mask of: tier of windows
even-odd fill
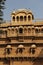
[[[43,28],[39,29],[40,28],[34,28],[34,31],[32,28],[28,27],[23,27],[25,28],[21,27],[18,27],[14,28],[16,29],[12,28],[7,29],[10,31],[10,29],[13,33],[15,31],[17,33],[21,33],[19,34],[23,33],[27,33],[25,32],[30,33],[32,32],[35,33],[33,32],[38,33],[43,33]]]
[[[35,33],[33,32],[37,33],[41,33],[42,35],[43,31],[43,28],[38,29],[40,28],[35,28],[33,29],[29,27],[24,27],[20,26],[22,27],[14,27],[16,28],[12,27],[9,27],[6,31],[1,30],[0,31],[0,35],[6,34],[6,36],[9,31],[10,34],[10,32],[13,33],[18,33],[22,34],[27,33]],[[7,33],[7,30],[9,30],[8,31]]]
[[[27,16],[15,16],[17,17],[13,16],[13,21],[17,20],[18,21],[24,21],[22,20],[27,21],[27,18],[29,22],[31,20],[31,16],[29,14],[28,18]]]

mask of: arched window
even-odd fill
[[[27,33],[27,28],[24,28],[24,33]]]
[[[15,16],[13,16],[13,21],[15,21]]]
[[[41,33],[43,33],[43,29],[41,29]]]
[[[7,45],[6,49],[5,49],[7,54],[10,54],[12,49],[11,45]]]
[[[15,33],[18,33],[18,27],[15,28]]]
[[[35,29],[35,32],[38,33],[40,31],[37,29]]]
[[[23,21],[23,16],[20,16],[20,21]]]
[[[17,21],[19,21],[19,16],[16,17]]]
[[[25,22],[27,18],[25,15],[24,18]]]
[[[19,45],[16,51],[16,53],[22,53],[25,49],[26,48],[22,45]]]
[[[21,28],[19,28],[19,33],[23,33],[23,29]]]
[[[29,14],[28,19],[29,20],[31,20],[31,16]]]
[[[31,32],[31,28],[28,28],[28,32],[30,33]]]
[[[30,53],[35,54],[36,49],[35,51],[36,48],[36,45],[34,44],[32,45],[31,45],[30,49]]]

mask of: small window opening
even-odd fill
[[[31,16],[28,16],[28,20],[31,20]]]
[[[22,53],[23,51],[23,49],[21,47],[19,50],[19,53]]]
[[[30,48],[30,53],[35,54],[35,49],[34,48]]]
[[[40,31],[37,29],[34,31],[37,33]]]
[[[20,21],[23,21],[23,16],[20,16]]]
[[[28,28],[28,32],[31,32],[31,30],[32,29]]]
[[[26,16],[24,16],[24,20],[26,21]]]
[[[19,33],[23,33],[23,29],[21,28],[19,28]]]
[[[22,48],[18,48],[16,51],[16,53],[22,53],[23,51],[23,49]]]
[[[43,33],[43,29],[41,29],[42,34]]]
[[[19,16],[16,17],[17,21],[19,21]]]
[[[13,19],[15,22],[15,17],[13,15]]]

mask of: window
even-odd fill
[[[37,29],[35,29],[35,32],[38,33],[40,31]]]
[[[19,45],[16,51],[16,53],[22,53],[24,51],[22,50],[26,50],[25,49],[23,45]]]
[[[43,33],[43,29],[41,29],[41,33]]]
[[[29,20],[31,20],[31,16],[29,14],[28,19]]]
[[[19,28],[19,33],[23,33],[23,29],[21,28]]]
[[[30,53],[35,54],[35,49],[30,48]]]
[[[9,54],[10,54],[12,49],[11,45],[7,45],[6,49],[6,53]]]
[[[24,20],[26,21],[26,16],[24,16]]]
[[[13,21],[15,21],[15,17],[13,15]]]
[[[31,30],[32,29],[28,28],[28,32],[31,32]]]
[[[36,49],[35,51],[36,48],[36,45],[34,44],[32,45],[31,45],[30,49],[30,53],[35,54]]]
[[[23,16],[20,16],[20,21],[23,21]]]
[[[16,26],[15,31],[16,34],[18,32],[18,28]]]
[[[19,16],[16,17],[17,21],[19,21]]]
[[[24,28],[24,33],[27,33],[27,28]]]

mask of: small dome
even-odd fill
[[[24,48],[24,46],[23,45],[19,45],[18,48]]]
[[[8,27],[8,30],[12,29],[10,28],[12,27]]]
[[[32,47],[30,48],[36,48],[36,45],[34,44],[30,46]]]
[[[13,10],[12,14],[16,14],[20,12],[25,12],[26,14],[31,13],[32,15],[32,11],[27,9],[19,9],[14,11]]]
[[[7,48],[11,48],[11,45],[7,45],[6,49]]]
[[[34,27],[37,29],[38,29],[38,27]]]

